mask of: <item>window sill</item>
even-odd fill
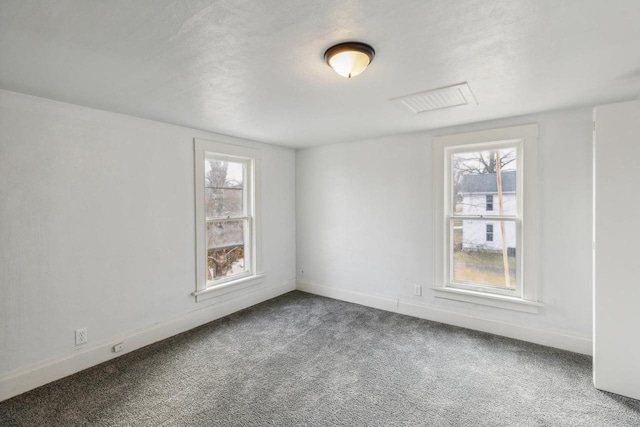
[[[543,303],[507,296],[498,295],[460,289],[441,287],[432,287],[436,297],[494,307],[511,310],[535,314],[539,313],[539,309],[545,306]]]
[[[257,274],[221,284],[220,285],[212,286],[206,289],[193,292],[192,295],[196,297],[196,302],[199,302],[231,293],[260,284],[263,280],[266,274]]]

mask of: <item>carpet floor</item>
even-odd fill
[[[608,426],[640,426],[640,401],[598,391],[592,386],[591,357],[396,314],[295,291],[99,365],[0,403],[0,426],[12,426]]]

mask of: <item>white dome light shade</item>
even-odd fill
[[[329,65],[340,75],[348,78],[359,75],[367,67],[370,62],[369,58],[365,53],[354,51],[346,51],[334,55],[333,57],[329,59]]]
[[[329,48],[325,53],[325,58],[329,66],[333,68],[339,75],[349,78],[356,76],[363,72],[366,67],[370,64],[375,54],[374,50],[370,46],[360,43],[350,42],[352,43],[343,43]]]

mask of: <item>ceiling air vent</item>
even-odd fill
[[[391,101],[395,102],[407,108],[416,114],[424,112],[470,104],[478,104],[470,89],[466,82],[459,84],[453,85],[410,95],[400,97],[391,99]]]

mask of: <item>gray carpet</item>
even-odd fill
[[[0,403],[0,426],[426,426],[640,426],[640,401],[594,390],[591,381],[591,357],[350,304],[296,291],[105,363]]]

